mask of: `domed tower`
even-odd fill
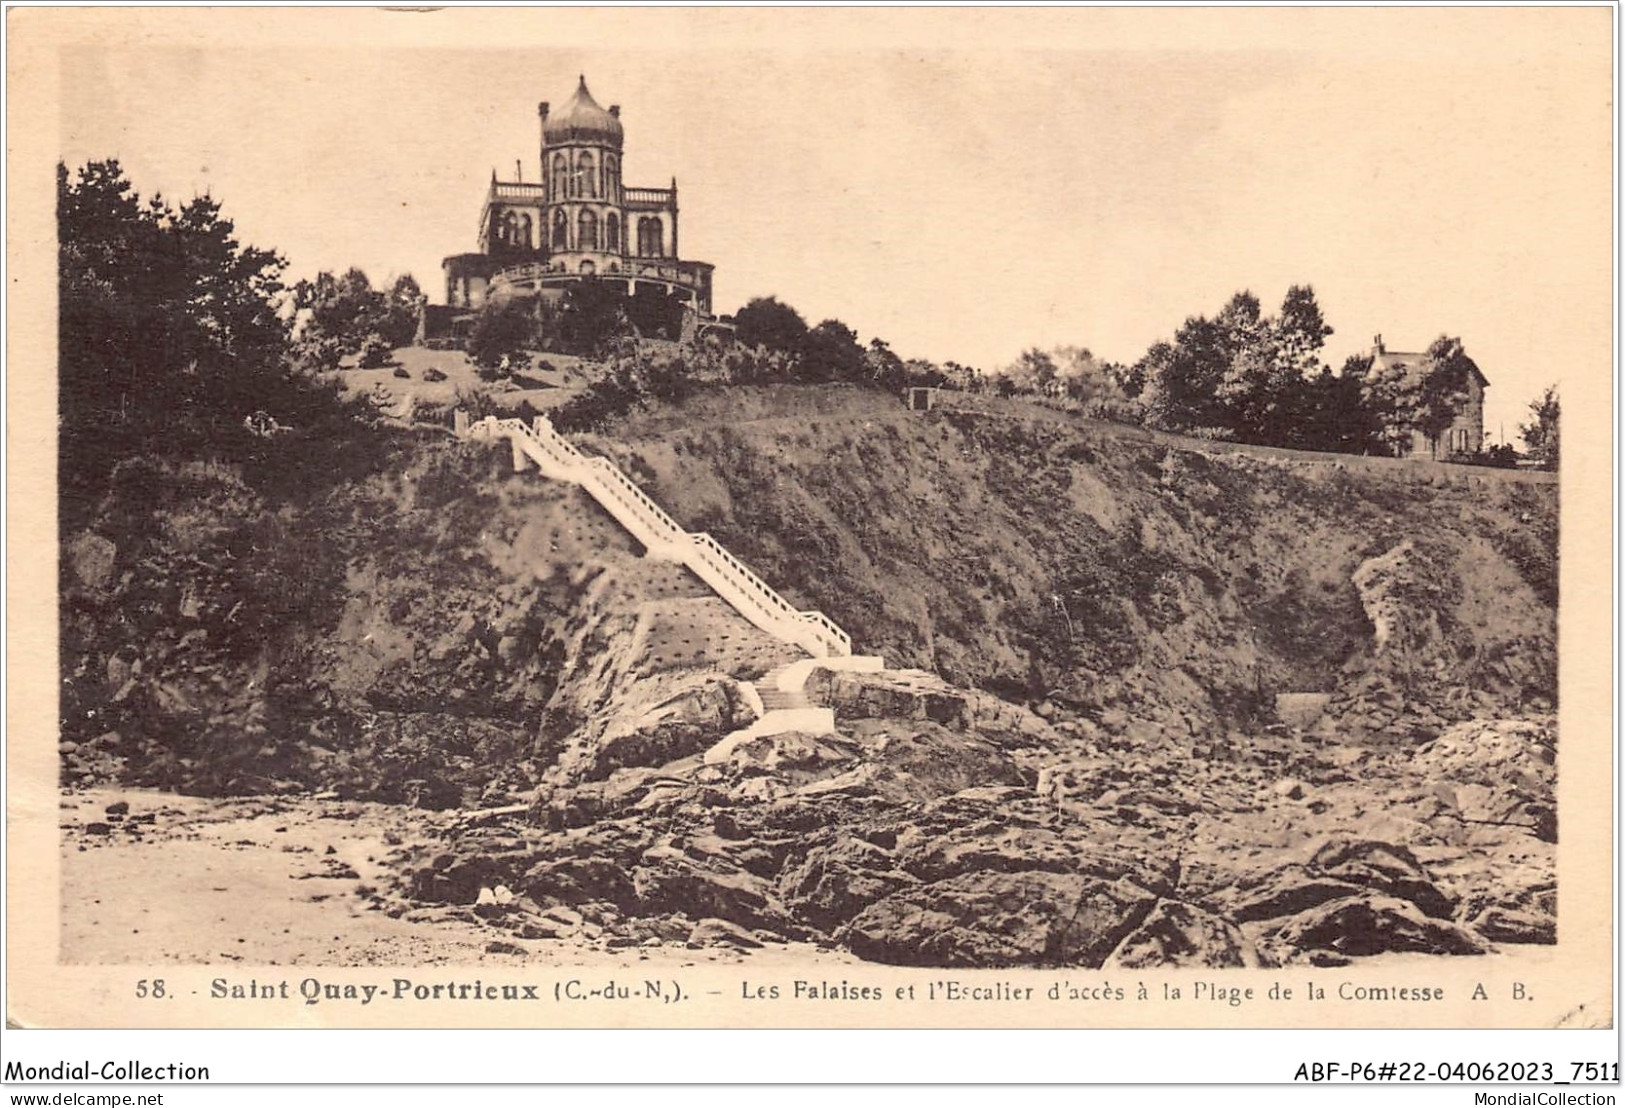
[[[604,110],[593,98],[582,76],[572,98],[555,114],[544,101],[538,108],[541,119],[541,164],[546,193],[545,247],[550,255],[573,264],[567,267],[576,272],[589,273],[603,270],[624,252],[624,225],[621,161],[624,137],[618,104]]]
[[[536,294],[556,301],[571,286],[589,277],[605,280],[635,299],[634,321],[670,318],[661,306],[681,308],[693,321],[710,318],[713,268],[709,263],[680,259],[678,252],[678,193],[675,178],[669,188],[626,187],[621,180],[624,133],[618,104],[605,109],[590,94],[583,75],[572,97],[555,113],[545,101],[539,105],[541,180],[527,183],[518,168],[513,182],[492,178],[480,219],[477,251],[444,258],[448,307],[464,310],[478,309],[487,299]]]

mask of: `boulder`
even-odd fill
[[[734,747],[726,762],[730,768],[748,774],[769,774],[796,786],[828,778],[851,767],[858,753],[850,745],[822,737],[795,732],[782,732],[752,739]]]
[[[1358,885],[1313,874],[1303,867],[1294,865],[1285,867],[1253,884],[1236,889],[1220,900],[1226,915],[1237,923],[1244,923],[1290,916],[1330,901],[1359,895],[1362,891]]]
[[[725,919],[707,918],[697,922],[686,937],[686,945],[691,948],[700,949],[712,946],[727,946],[739,949],[759,949],[764,945],[751,932]]]
[[[957,827],[908,851],[902,865],[912,874],[927,882],[940,881],[966,874],[1006,873],[1040,870],[1056,873],[1072,873],[1080,870],[1079,850],[1055,832],[1044,828],[1023,826],[1007,827],[974,825]]]
[[[1492,942],[1515,944],[1555,944],[1557,940],[1555,920],[1551,916],[1497,905],[1484,909],[1469,924],[1473,930]]]
[[[1160,900],[1140,925],[1125,938],[1106,960],[1103,969],[1131,969],[1182,966],[1213,968],[1243,967],[1254,968],[1270,964],[1234,924],[1210,912],[1185,902]]]
[[[77,585],[88,592],[97,593],[105,591],[112,582],[112,577],[117,559],[117,547],[115,543],[93,532],[83,531],[65,544],[64,554]]]
[[[818,669],[810,675],[803,690],[812,704],[833,709],[838,720],[873,719],[928,721],[959,732],[974,731],[1005,744],[1018,746],[1053,743],[1060,736],[1045,720],[1023,707],[1002,701],[992,695],[953,686],[936,675],[918,670],[889,670],[874,672],[855,672]]]
[[[683,859],[666,857],[652,865],[640,866],[632,876],[641,914],[667,914],[682,913],[692,918],[714,917],[750,929],[799,930],[788,924],[788,915],[771,895],[770,887],[764,880],[747,872],[703,867]]]
[[[751,723],[755,717],[733,679],[708,673],[654,684],[649,698],[634,698],[599,731],[583,731],[560,756],[551,776],[556,780],[571,783],[602,780],[625,767],[657,767],[703,752],[729,733]]]
[[[829,844],[809,851],[798,865],[784,874],[779,884],[782,896],[799,918],[826,932],[831,932],[864,910],[898,890],[918,884],[916,878],[896,868],[896,858],[892,852],[859,838],[841,837]]]
[[[1401,951],[1456,955],[1485,954],[1486,946],[1470,933],[1448,922],[1430,917],[1409,901],[1378,895],[1366,895],[1327,902],[1296,915],[1274,929],[1264,946],[1283,949],[1289,957],[1294,953],[1324,950],[1351,957]]]
[[[1438,889],[1409,849],[1391,843],[1338,837],[1330,839],[1317,849],[1309,863],[1309,869],[1327,877],[1409,900],[1428,915],[1438,918],[1449,918],[1455,910],[1457,900]]]
[[[1548,716],[1532,720],[1476,720],[1454,726],[1415,752],[1411,762],[1418,773],[1440,784],[1439,795],[1452,807],[1459,819],[1472,824],[1503,824],[1521,828],[1543,841],[1556,842],[1555,798],[1555,721]]]
[[[1155,895],[1127,880],[1111,882],[1084,875],[1030,872],[1005,874],[969,874],[895,894],[861,912],[848,926],[844,940],[855,955],[868,960],[897,965],[956,967],[1053,966],[1099,967],[1120,942],[1142,922],[1157,900]]]

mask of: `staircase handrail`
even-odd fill
[[[709,551],[721,561],[725,569],[759,594],[757,599],[781,617],[803,622],[827,633],[841,648],[839,653],[848,653],[850,648],[850,637],[822,612],[798,610],[738,559],[710,534],[701,532],[692,536],[697,546],[703,551]]]
[[[547,419],[538,415],[532,425],[516,418],[483,420],[490,432],[505,431],[573,474],[594,498],[613,500],[651,531],[690,548],[693,555],[734,587],[735,591],[770,623],[799,625],[834,654],[850,654],[850,636],[820,611],[799,611],[708,533],[688,533],[614,463],[607,458],[586,455],[555,431]]]

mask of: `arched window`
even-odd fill
[[[510,210],[503,213],[500,222],[500,228],[499,237],[500,241],[509,246],[515,245],[517,240],[517,215]]]
[[[618,159],[612,156],[606,156],[604,164],[605,186],[605,196],[612,201],[618,201],[620,194],[620,173]]]
[[[554,201],[565,198],[568,174],[567,161],[564,155],[560,153],[555,155],[553,162],[552,185],[551,196]]]
[[[562,209],[556,209],[553,218],[552,241],[552,248],[555,252],[568,250],[568,217]]]
[[[638,255],[643,256],[659,257],[663,255],[663,225],[657,217],[641,217],[638,223]]]
[[[597,197],[597,186],[596,169],[593,157],[590,153],[584,152],[580,154],[577,167],[578,195],[590,198]]]
[[[596,214],[591,209],[584,209],[579,213],[578,222],[577,249],[582,250],[595,250],[599,249],[598,227]]]
[[[531,214],[525,213],[520,219],[518,244],[525,250],[532,250],[534,241],[532,236],[533,226]]]
[[[584,275],[591,275],[595,273],[595,263],[590,259],[583,259],[579,265],[579,272]]]
[[[611,212],[606,215],[604,226],[604,247],[607,251],[616,253],[620,252],[620,222],[617,214]]]

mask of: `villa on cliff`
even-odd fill
[[[431,309],[423,320],[426,339],[455,332],[459,316],[464,320],[488,301],[526,294],[556,300],[573,284],[588,278],[615,283],[633,297],[655,296],[678,300],[692,322],[712,319],[712,264],[680,258],[678,188],[674,177],[666,188],[632,187],[622,183],[624,131],[619,104],[605,109],[596,102],[582,77],[572,97],[555,112],[547,102],[540,103],[539,175],[535,181],[497,179],[494,171],[479,217],[477,250],[444,258],[445,306]]]
[[[1436,439],[1429,439],[1422,431],[1412,430],[1404,452],[1413,457],[1429,456],[1440,461],[1461,456],[1479,454],[1484,448],[1483,414],[1484,410],[1484,391],[1490,384],[1485,376],[1474,363],[1465,383],[1464,396],[1450,425]],[[1387,350],[1382,335],[1377,334],[1370,352],[1373,370],[1403,368],[1418,373],[1429,356],[1424,352],[1404,352]]]

